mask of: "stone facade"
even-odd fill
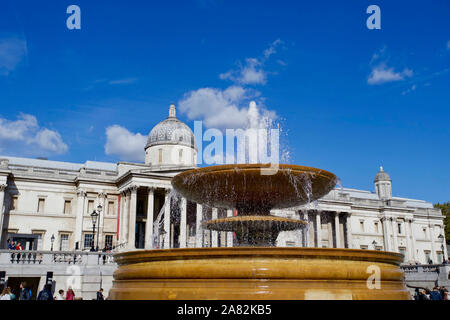
[[[231,233],[202,230],[201,225],[202,220],[233,215],[232,210],[210,208],[171,196],[171,178],[181,172],[195,167],[196,146],[188,140],[193,136],[190,130],[171,135],[165,134],[159,125],[158,135],[146,145],[146,163],[109,163],[89,161],[82,164],[23,158],[0,156],[0,220],[1,232],[0,249],[6,249],[8,238],[20,242],[26,250],[88,251],[93,243],[101,249],[107,244],[118,250],[129,250],[177,247],[233,246],[233,237]],[[381,168],[374,181],[375,192],[345,188],[337,188],[315,203],[304,207],[272,211],[276,215],[295,217],[308,221],[308,227],[303,231],[282,232],[277,241],[277,246],[298,246],[352,248],[382,250],[404,253],[406,263],[439,263],[447,257],[442,213],[428,202],[392,196],[392,184],[389,175]],[[94,240],[91,214],[100,204],[102,209],[97,222]],[[153,226],[160,214],[161,226],[157,237]],[[175,110],[171,108],[169,119],[176,119]],[[166,155],[175,155],[169,159]]]

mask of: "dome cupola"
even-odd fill
[[[164,120],[158,123],[150,132],[145,149],[145,163],[154,166],[195,166],[197,149],[195,143],[194,134],[190,128],[176,117],[176,108],[174,104],[171,104],[169,108],[169,116]]]

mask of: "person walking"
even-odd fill
[[[75,296],[75,294],[71,287],[70,286],[66,293],[66,300],[74,300]]]
[[[11,291],[9,287],[5,287],[2,292],[0,296],[0,300],[11,300]]]
[[[22,300],[31,300],[31,296],[30,291],[32,290],[30,290],[26,287],[26,283],[25,282],[21,282],[20,285],[20,292],[19,299]]]
[[[101,288],[97,293],[97,299],[95,300],[104,300],[103,292],[103,288]]]
[[[54,300],[65,300],[64,295],[64,290],[61,289],[57,292],[59,293],[55,295]]]
[[[49,301],[54,300],[53,297],[51,290],[51,286],[50,284],[46,284],[43,289],[43,290],[40,291],[38,295],[37,300],[44,300]]]

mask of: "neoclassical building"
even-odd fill
[[[151,130],[145,149],[145,163],[120,162],[114,163],[87,161],[83,164],[4,156],[0,156],[0,203],[1,249],[6,248],[8,238],[20,243],[28,250],[56,250],[60,251],[89,250],[93,243],[101,249],[107,244],[117,250],[128,250],[177,247],[233,246],[233,233],[202,230],[202,220],[233,215],[233,211],[206,207],[172,195],[171,178],[182,171],[196,167],[197,150],[192,130],[177,118],[175,106],[171,104],[168,118],[158,124]],[[406,263],[440,262],[447,257],[442,213],[425,201],[392,196],[392,181],[387,173],[381,167],[374,180],[374,192],[347,188],[337,188],[315,203],[305,207],[272,211],[276,215],[295,217],[308,220],[308,227],[302,232],[282,232],[277,240],[278,246],[298,246],[354,248],[396,251],[404,254]],[[100,204],[101,208],[94,235],[91,214]]]

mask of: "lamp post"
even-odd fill
[[[445,237],[441,234],[437,237],[441,240],[442,256],[442,263],[445,264],[445,254],[444,249],[445,249],[444,245],[444,241]]]
[[[91,247],[90,251],[95,251],[94,243],[95,241],[95,227],[99,214],[94,210],[90,215],[92,220],[93,226],[93,235],[92,240]]]
[[[52,234],[51,241],[51,251],[53,251],[53,245],[55,238],[54,234]]]

